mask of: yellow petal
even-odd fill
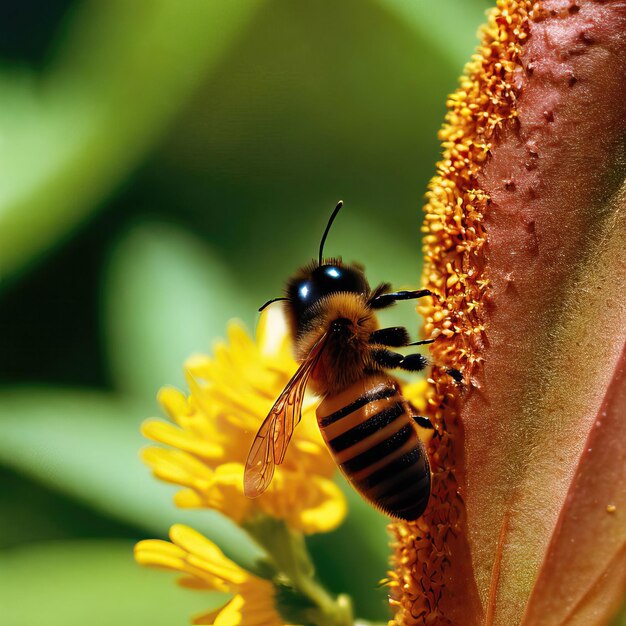
[[[404,384],[402,387],[402,393],[415,407],[418,411],[423,412],[426,410],[429,386],[426,380],[421,379],[412,383]]]
[[[213,480],[213,472],[210,467],[186,453],[176,450],[170,450],[154,447],[148,447],[141,452],[142,460],[152,468],[155,475],[165,481],[186,486],[197,486],[202,487]]]
[[[158,393],[157,398],[159,402],[163,407],[171,418],[175,420],[181,415],[185,415],[189,409],[186,396],[180,391],[172,387],[163,387]]]
[[[193,489],[181,491],[175,497],[176,504],[184,508],[207,507],[220,511],[232,519],[237,523],[241,523],[255,507],[255,503],[243,494],[243,477],[244,469],[242,464],[232,463],[219,466],[210,482],[194,485]]]
[[[222,608],[214,622],[214,626],[283,626],[283,622],[274,607],[272,587],[268,582],[260,588],[261,593],[255,596],[249,594],[236,596],[226,605]]]
[[[192,624],[197,625],[205,625],[214,626],[215,621],[219,614],[225,607],[220,607],[222,608],[205,613],[195,616],[192,620]]]
[[[196,586],[224,592],[230,590],[230,585],[220,577],[204,568],[199,568],[190,562],[190,554],[183,549],[169,542],[158,540],[148,540],[137,543],[134,550],[135,559],[140,565],[173,571],[186,574],[182,581],[197,580]]]
[[[340,525],[344,519],[347,513],[347,503],[343,494],[337,485],[332,481],[314,477],[314,481],[318,484],[321,495],[319,505],[304,509],[300,516],[299,525],[302,531],[307,534],[332,531]]]
[[[222,447],[210,441],[198,437],[192,432],[174,426],[160,420],[151,419],[147,421],[142,425],[141,430],[142,434],[147,438],[191,453],[209,460],[219,459],[221,457]]]
[[[248,580],[250,574],[225,556],[215,544],[199,533],[188,526],[177,524],[170,529],[170,537],[174,543],[189,553],[188,560],[193,566],[203,570],[229,583],[238,585]]]
[[[336,528],[343,520],[347,512],[347,505],[344,495],[333,481],[314,475],[290,472],[281,468],[277,469],[273,482],[265,493],[257,499],[261,508],[266,514],[279,519],[284,519],[290,527],[307,534],[322,532],[328,532]]]
[[[134,555],[137,562],[143,565],[147,565],[181,571],[184,569],[183,564],[186,556],[186,552],[177,546],[169,542],[160,540],[144,540],[137,543],[134,549]]]
[[[269,307],[263,311],[258,323],[256,337],[262,354],[266,356],[276,355],[287,352],[286,345],[288,341],[288,331],[286,321],[282,312],[276,307]]]

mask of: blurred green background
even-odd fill
[[[253,330],[261,302],[280,293],[285,276],[314,255],[328,215],[340,197],[347,203],[327,243],[327,252],[365,262],[371,282],[387,280],[400,287],[419,283],[421,200],[439,152],[436,134],[445,112],[445,100],[476,43],[475,34],[488,4],[486,0],[355,0],[299,2],[292,0],[99,0],[0,1],[0,529],[0,622],[1,626],[147,624],[186,624],[191,614],[212,604],[205,595],[176,589],[170,576],[141,569],[132,562],[131,547],[138,538],[163,537],[174,520],[188,522],[219,543],[229,555],[245,565],[253,554],[240,531],[215,513],[177,511],[170,502],[173,489],[154,481],[136,457],[142,441],[137,428],[146,416],[160,414],[154,394],[165,383],[182,384],[182,362],[192,352],[209,350],[230,317],[239,317]],[[339,531],[309,539],[320,577],[334,591],[352,594],[359,617],[383,620],[387,615],[384,590],[375,588],[387,568],[386,520],[348,491],[352,512]],[[411,306],[395,310],[400,320],[416,329]]]

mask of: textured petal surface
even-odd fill
[[[626,338],[624,243],[626,230],[624,139],[626,128],[623,67],[626,63],[626,3],[545,1],[532,15],[528,39],[513,79],[518,96],[516,124],[505,127],[478,181],[492,201],[484,219],[488,239],[488,270],[491,286],[485,324],[488,343],[483,351],[484,367],[478,372],[477,387],[468,394],[461,414],[465,422],[467,478],[465,489],[469,535],[476,578],[489,624],[519,623],[541,567],[550,567],[550,555],[544,557],[554,531],[575,530],[575,539],[590,535],[586,546],[576,544],[582,564],[575,571],[565,569],[567,561],[560,560],[551,570],[553,586],[579,594],[590,588],[611,555],[597,549],[610,540],[612,553],[626,538],[626,524],[612,526],[619,536],[604,536],[606,508],[613,500],[623,501],[626,465],[614,456],[602,467],[603,451],[593,444],[594,437],[620,437],[608,418],[598,428],[612,385],[620,385],[619,362]],[[600,469],[605,486],[602,499],[588,501],[586,468]],[[560,612],[541,624],[562,623]],[[571,518],[587,505],[593,514]]]
[[[604,400],[587,440],[553,535],[527,608],[524,623],[529,626],[543,620],[546,626],[566,623],[574,615],[580,622],[583,605],[593,606],[595,615],[585,623],[598,623],[612,613],[626,586],[626,448],[626,421],[623,416],[626,405],[626,353],[623,353]]]
[[[440,297],[420,307],[426,319],[425,336],[440,336],[432,348],[438,361],[462,370],[466,385],[457,388],[445,373],[435,367],[428,412],[437,428],[429,449],[434,475],[430,508],[416,524],[393,524],[396,572],[392,577],[396,624],[501,624],[550,625],[606,622],[623,593],[626,526],[623,521],[626,475],[623,447],[624,430],[617,416],[626,414],[622,357],[626,340],[626,267],[623,244],[626,239],[626,2],[622,0],[498,0],[481,35],[481,44],[449,101],[446,122],[440,134],[444,153],[429,187],[425,226],[425,284]]]

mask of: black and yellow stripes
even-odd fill
[[[342,471],[357,490],[368,500],[394,517],[412,520],[420,516],[427,504],[430,491],[430,468],[424,447],[417,434],[412,407],[402,396],[396,384],[384,376],[374,375],[355,384],[336,395],[325,399],[317,410],[318,422],[323,436]]]
[[[363,421],[348,430],[328,441],[329,445],[334,452],[339,452],[351,448],[360,442],[368,438],[380,440],[380,432],[387,426],[391,424],[404,414],[404,408],[401,402],[395,402],[395,403],[379,411],[368,417]]]
[[[343,407],[320,420],[319,424],[321,428],[324,428],[361,408],[371,402],[391,397],[397,395],[397,388],[390,386],[384,386],[366,392],[348,405]]]
[[[414,436],[414,430],[409,423],[401,428],[394,434],[341,464],[341,468],[347,472],[355,473],[365,469],[380,460],[385,458],[390,454],[408,442]]]

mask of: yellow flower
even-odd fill
[[[315,416],[316,400],[308,399],[304,403],[302,421],[296,430],[283,464],[277,467],[271,485],[261,496],[253,500],[244,495],[244,466],[255,434],[272,405],[298,367],[291,355],[284,317],[275,309],[263,313],[254,342],[237,322],[229,325],[228,342],[217,346],[213,357],[195,356],[186,363],[186,375],[191,392],[189,396],[171,388],[162,389],[158,398],[174,424],[151,418],[141,429],[148,438],[169,447],[148,447],[142,456],[157,477],[183,487],[175,496],[176,505],[183,507],[202,507],[216,509],[236,521],[266,551],[269,580],[259,578],[227,559],[215,545],[192,529],[177,524],[170,531],[171,542],[152,540],[140,542],[135,549],[136,560],[143,565],[156,566],[185,573],[180,583],[193,588],[234,593],[233,599],[220,609],[197,617],[195,624],[281,626],[285,623],[276,611],[275,597],[277,590],[289,597],[290,621],[345,626],[352,623],[351,603],[346,596],[332,597],[314,580],[314,568],[307,551],[303,534],[333,530],[346,515],[346,499],[332,480],[335,466],[320,435]]]
[[[291,354],[284,321],[281,312],[275,309],[264,312],[259,324],[256,341],[252,340],[238,323],[230,323],[227,343],[218,344],[213,357],[198,355],[188,360],[185,367],[191,394],[187,396],[172,388],[161,389],[159,400],[175,425],[152,418],[143,425],[142,432],[148,438],[171,448],[149,447],[141,455],[158,478],[184,487],[175,497],[176,505],[187,508],[204,507],[218,510],[241,525],[259,513],[283,520],[293,529],[306,533],[331,531],[341,523],[346,513],[346,499],[332,480],[335,466],[321,438],[315,416],[316,401],[310,399],[304,404],[302,420],[295,432],[283,464],[277,467],[272,483],[264,494],[251,501],[243,493],[244,464],[254,436],[273,403],[296,370],[296,364]]]
[[[139,564],[175,571],[184,575],[178,582],[183,586],[197,590],[226,592],[234,594],[233,598],[221,608],[198,616],[193,619],[193,624],[206,624],[218,626],[235,626],[241,624],[248,626],[283,626],[283,622],[274,605],[274,589],[271,583],[248,572],[226,557],[216,545],[194,530],[183,525],[175,525],[170,530],[171,542],[159,540],[147,540],[139,542],[135,548],[135,558]]]

